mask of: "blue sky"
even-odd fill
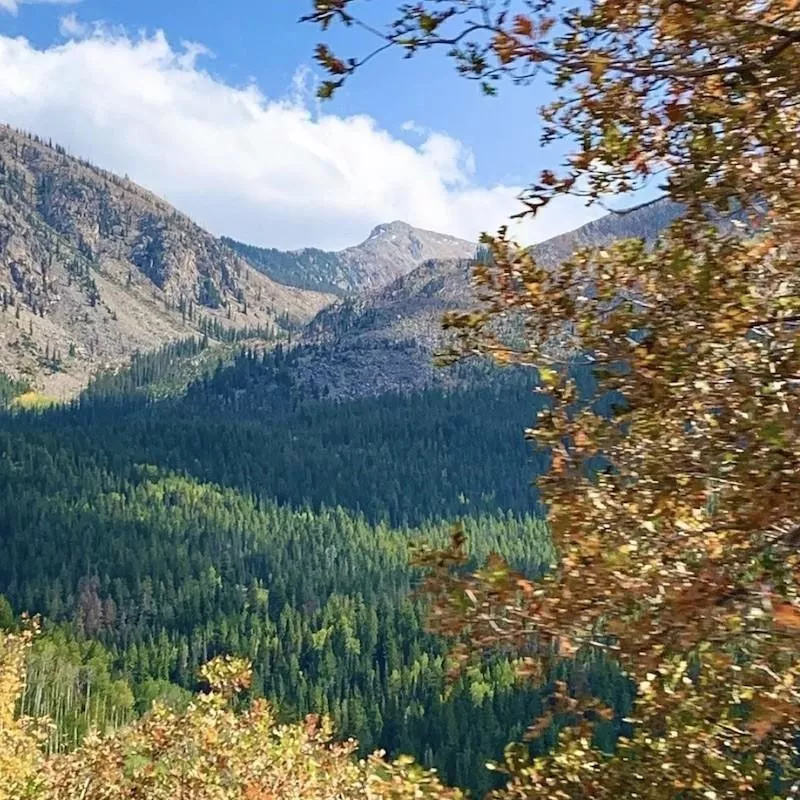
[[[9,85],[0,88],[0,119],[61,141],[73,152],[132,177],[167,198],[211,230],[281,247],[312,245],[337,248],[364,238],[372,225],[397,216],[419,225],[473,238],[480,230],[497,226],[516,209],[514,195],[527,179],[559,159],[558,151],[542,152],[538,143],[537,108],[548,95],[546,87],[505,88],[497,99],[483,98],[476,85],[459,78],[441,52],[406,61],[391,53],[374,61],[331,102],[318,107],[312,96],[315,73],[311,56],[320,31],[296,21],[309,8],[310,0],[229,0],[225,4],[203,0],[86,0],[70,3],[0,0],[0,67]],[[576,226],[595,214],[568,200],[542,221],[519,232],[522,239],[533,240]],[[349,55],[363,53],[371,43],[352,31],[336,32],[326,40]],[[380,7],[391,11],[392,0],[380,0]],[[208,50],[196,54],[187,41]]]

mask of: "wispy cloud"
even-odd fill
[[[284,248],[312,245],[331,248],[346,246],[363,238],[374,224],[393,219],[474,239],[483,230],[493,230],[517,209],[518,186],[477,183],[473,154],[455,136],[418,127],[393,135],[369,115],[339,116],[316,104],[308,90],[308,73],[301,70],[288,97],[268,98],[254,85],[232,87],[198,64],[207,51],[199,44],[172,45],[161,32],[132,39],[123,32],[84,24],[71,14],[61,22],[65,43],[40,50],[25,39],[0,37],[0,119],[49,138],[104,167],[129,176],[173,203],[215,233]],[[573,227],[594,215],[579,204],[566,201],[524,231],[523,239],[533,241]]]
[[[60,18],[59,25],[59,30],[62,36],[66,38],[80,38],[88,34],[90,28],[85,23],[78,19],[77,15],[73,12]]]
[[[63,5],[69,5],[81,2],[81,0],[0,0],[0,10],[16,14],[20,6],[26,4],[40,4]]]

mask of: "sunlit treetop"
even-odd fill
[[[37,729],[45,720],[16,719],[15,706],[22,687],[25,660],[36,628],[17,634],[0,630],[0,791],[0,800],[111,800],[191,798],[195,800],[384,800],[459,800],[461,792],[444,788],[434,775],[405,757],[390,762],[377,753],[364,760],[355,759],[356,742],[335,740],[328,720],[312,715],[297,724],[280,725],[270,704],[260,699],[246,705],[236,699],[251,685],[251,664],[238,657],[218,657],[200,669],[208,690],[198,693],[185,711],[176,711],[159,702],[139,720],[104,737],[92,732],[74,752],[44,757],[38,746]]]

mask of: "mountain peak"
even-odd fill
[[[443,234],[417,228],[400,219],[376,225],[365,240],[359,244],[336,252],[327,252],[315,249],[305,249],[291,253],[268,248],[258,248],[228,239],[223,240],[258,269],[279,282],[294,286],[332,291],[343,296],[382,288],[398,278],[409,273],[428,260],[470,259],[474,256],[476,248],[474,244],[447,234]]]
[[[467,378],[457,369],[440,370],[433,367],[433,355],[448,343],[448,334],[442,329],[441,320],[444,312],[469,310],[477,303],[471,279],[472,269],[468,259],[450,258],[422,260],[421,265],[395,279],[352,302],[334,304],[323,309],[304,331],[305,342],[318,345],[304,353],[298,367],[305,392],[328,390],[330,397],[343,398],[388,392],[411,392],[434,386],[452,386]],[[680,213],[681,208],[670,200],[660,200],[622,214],[611,214],[533,246],[530,251],[538,264],[549,268],[568,258],[580,247],[601,246],[620,239],[640,238],[651,244]],[[435,235],[413,229],[408,237],[376,237],[358,248],[362,253],[370,247],[376,252],[390,254],[400,264],[407,256],[410,240],[417,237],[428,247],[437,240]]]
[[[413,226],[400,220],[395,220],[390,222],[377,225],[373,228],[368,238],[368,240],[387,234],[392,234],[405,233],[414,230]]]

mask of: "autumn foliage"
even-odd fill
[[[459,798],[460,792],[444,789],[434,775],[405,758],[389,763],[379,753],[359,762],[354,756],[355,742],[334,742],[329,722],[316,716],[294,725],[279,724],[269,703],[258,699],[237,710],[237,701],[250,684],[250,665],[242,659],[226,657],[215,658],[200,671],[209,689],[197,695],[186,711],[178,712],[158,703],[139,720],[105,737],[91,733],[73,753],[43,757],[37,731],[47,720],[18,719],[15,712],[24,677],[24,664],[34,630],[19,634],[0,632],[0,800],[130,800],[134,798],[153,800],[345,800],[349,798]]]
[[[504,798],[582,798],[766,797],[799,792],[797,730],[800,713],[800,597],[800,249],[800,5],[794,0],[594,0],[576,8],[551,0],[511,3],[488,0],[435,0],[403,5],[384,28],[362,21],[359,0],[316,1],[309,19],[325,28],[337,22],[368,29],[378,37],[374,52],[346,61],[321,44],[317,62],[331,74],[319,93],[328,98],[370,58],[385,48],[402,49],[408,56],[443,46],[461,75],[477,80],[490,95],[502,78],[524,85],[539,77],[550,81],[558,98],[543,111],[545,142],[562,137],[575,145],[565,164],[543,172],[522,197],[522,215],[535,214],[560,195],[577,195],[597,204],[654,184],[684,211],[653,248],[636,239],[580,251],[555,269],[538,264],[503,231],[485,238],[492,257],[475,267],[476,309],[445,320],[459,342],[448,358],[483,354],[502,362],[536,367],[549,402],[527,434],[552,453],[551,469],[538,482],[559,556],[545,580],[534,585],[513,574],[499,557],[465,578],[460,541],[448,552],[428,554],[433,628],[452,637],[457,665],[499,648],[519,654],[520,669],[536,676],[556,657],[594,650],[612,655],[639,686],[631,734],[610,758],[592,747],[591,724],[603,712],[590,699],[561,692],[553,708],[574,714],[579,724],[565,732],[552,755],[531,762],[519,747],[509,751],[510,784]],[[604,414],[577,390],[574,366],[588,364],[614,411]]]

